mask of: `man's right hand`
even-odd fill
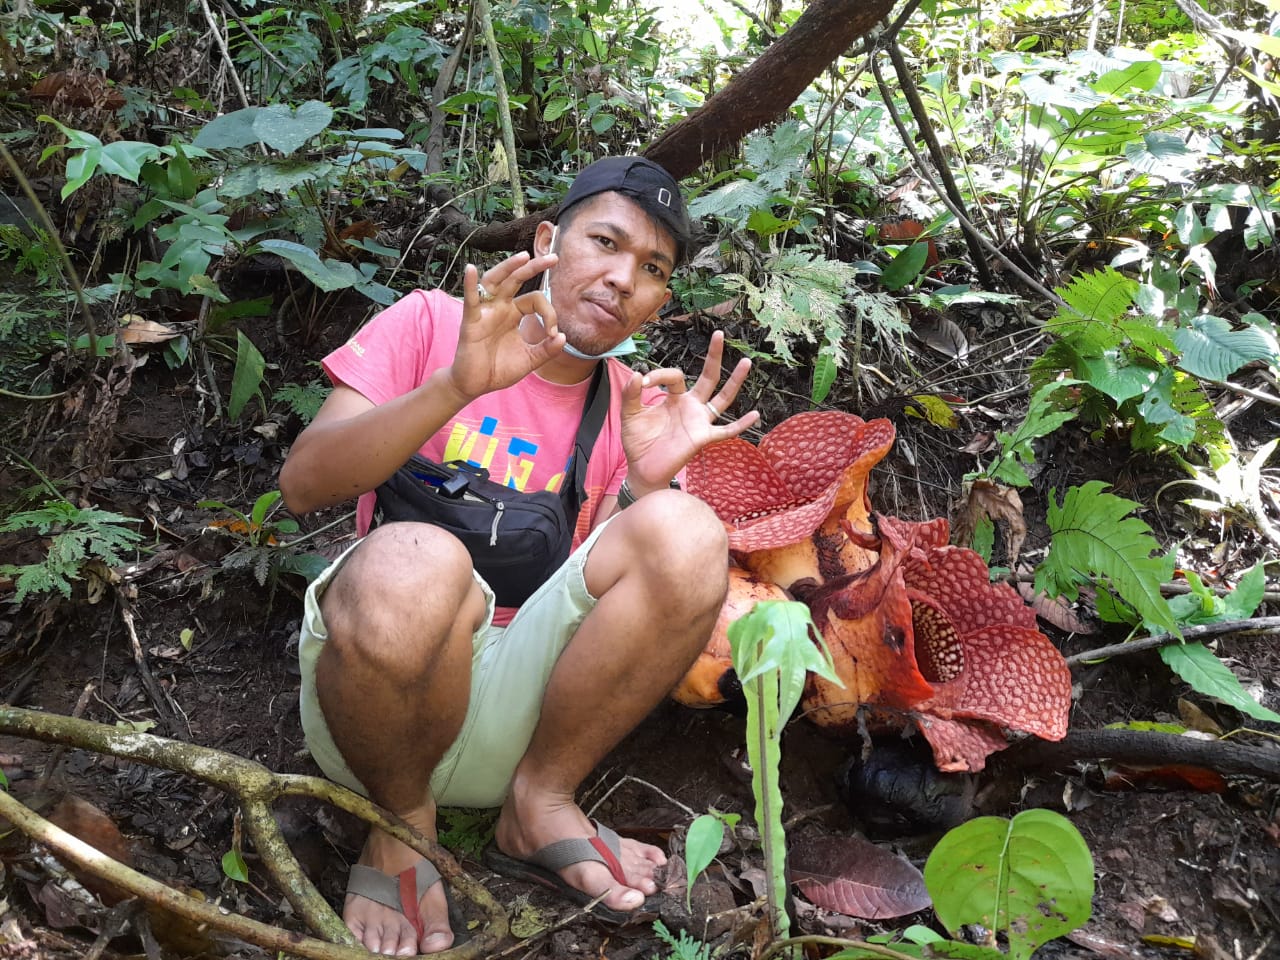
[[[511,386],[559,354],[565,346],[565,336],[558,331],[555,312],[546,296],[540,291],[517,294],[522,285],[556,264],[558,257],[554,253],[530,259],[529,254],[521,251],[479,275],[475,265],[467,265],[464,274],[464,308],[457,351],[448,373],[449,379],[460,398],[468,402],[486,393]],[[535,314],[541,317],[541,327],[535,322],[521,324],[522,319]]]

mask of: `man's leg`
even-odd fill
[[[703,503],[682,493],[663,491],[646,496],[610,522],[592,549],[586,563],[586,587],[598,600],[554,665],[530,746],[516,769],[496,830],[496,844],[507,855],[523,859],[554,840],[594,836],[594,829],[573,798],[584,778],[672,689],[705,646],[727,590],[727,543],[721,523]],[[658,848],[623,839],[621,861],[629,885],[620,888],[603,864],[588,861],[562,870],[560,875],[573,886],[593,896],[611,890],[603,903],[616,910],[632,910],[657,889],[652,873],[666,858]]]
[[[347,559],[320,601],[329,638],[316,664],[316,690],[332,739],[353,773],[375,801],[403,818],[428,837],[436,838],[436,810],[429,786],[430,776],[461,728],[468,704],[473,634],[486,616],[485,597],[473,578],[469,556],[457,540],[429,525],[401,523],[377,529]],[[343,919],[369,951],[406,955],[443,950],[452,944],[443,885],[437,883],[423,897],[420,906],[425,932],[420,944],[412,925],[398,912],[362,897],[347,896]],[[393,876],[421,860],[420,855],[383,832],[373,830],[358,861]]]

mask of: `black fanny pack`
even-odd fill
[[[430,522],[448,531],[466,546],[475,568],[494,591],[498,606],[516,607],[529,598],[569,557],[578,514],[585,498],[585,479],[588,458],[607,414],[609,397],[606,364],[599,364],[588,392],[571,462],[557,494],[549,491],[525,493],[489,479],[488,471],[462,461],[440,464],[416,454],[377,490],[373,524],[400,521]]]

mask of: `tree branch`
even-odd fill
[[[369,957],[363,948],[335,944],[354,944],[353,937],[306,876],[284,840],[270,811],[270,803],[283,796],[307,796],[335,805],[399,839],[433,863],[450,886],[479,906],[489,920],[484,932],[466,944],[435,955],[444,960],[470,960],[485,954],[506,936],[509,925],[504,910],[482,885],[467,875],[445,849],[368,800],[332,782],[314,777],[274,773],[261,764],[221,751],[77,719],[0,705],[0,733],[85,749],[189,775],[227,792],[239,800],[262,861],[295,910],[313,930],[335,942],[325,943],[232,914],[224,915],[219,907],[194,900],[115,861],[37,816],[9,795],[0,790],[0,815],[81,870],[179,915],[229,931],[233,935],[266,948],[317,960],[356,960]]]
[[[1135,653],[1185,641],[1196,641],[1226,635],[1268,635],[1280,632],[1280,617],[1259,617],[1250,619],[1226,621],[1217,623],[1186,627],[1182,632],[1182,639],[1167,633],[1159,633],[1146,637],[1082,652],[1066,658],[1067,665],[1074,666],[1089,661]]]

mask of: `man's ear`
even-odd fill
[[[543,256],[550,252],[554,227],[554,225],[549,221],[544,220],[539,222],[535,232],[533,247],[535,256]]]

